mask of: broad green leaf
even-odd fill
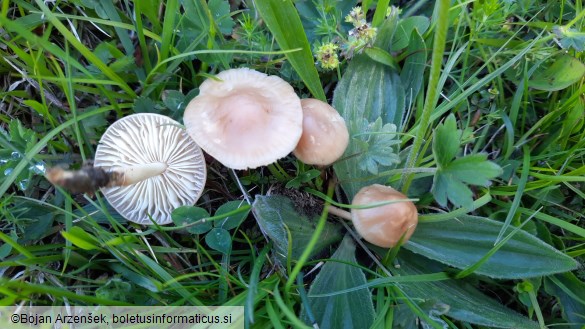
[[[213,224],[215,228],[216,227],[220,227],[226,230],[230,230],[238,226],[249,214],[249,210],[238,213],[219,220],[215,220]],[[243,205],[243,201],[239,201],[229,201],[219,207],[215,213],[215,216],[220,216],[227,213],[234,211],[238,209]]]
[[[228,231],[222,228],[214,228],[206,234],[205,239],[206,242],[209,247],[224,254],[228,254],[231,248],[231,236]]]
[[[460,269],[466,268],[476,263],[492,249],[499,233],[502,229],[503,223],[486,218],[466,215],[449,221],[429,223],[421,221],[409,242],[405,244],[404,248],[427,257]],[[474,272],[494,278],[511,279],[516,279],[542,276],[574,270],[578,264],[571,258],[525,231],[520,230]],[[511,233],[515,228],[508,228],[505,232],[505,236]]]
[[[473,192],[466,185],[462,183],[451,174],[449,173],[441,173],[437,172],[433,179],[432,192],[437,203],[443,206],[446,206],[449,199],[457,208],[462,206],[470,210],[473,202]]]
[[[302,49],[299,51],[292,52],[285,54],[288,60],[314,97],[326,102],[326,99],[314,61],[313,55],[298,13],[291,0],[264,0],[256,2],[256,8],[282,50]]]
[[[393,38],[391,50],[394,51],[398,51],[402,49],[407,47],[411,41],[410,38],[414,30],[418,30],[419,34],[424,34],[428,28],[430,24],[430,20],[426,17],[420,16],[411,16],[399,21]]]
[[[63,237],[69,241],[74,245],[82,249],[87,250],[91,250],[100,249],[99,245],[100,245],[99,241],[95,237],[90,234],[86,232],[80,227],[74,226],[68,231],[62,231],[61,233]]]
[[[395,71],[384,65],[374,61],[365,55],[357,55],[351,62],[335,90],[333,100],[333,106],[342,116],[348,124],[360,118],[365,119],[369,122],[374,122],[381,117],[383,124],[393,123],[401,130],[404,111],[404,91],[399,76]]]
[[[568,55],[563,55],[558,57],[557,57],[549,67],[537,70],[528,82],[528,86],[535,89],[547,91],[555,91],[564,89],[581,80],[585,74],[585,65],[575,58]]]
[[[311,295],[326,294],[367,284],[366,278],[360,267],[349,265],[357,263],[355,256],[355,245],[350,236],[346,235],[337,250],[331,257],[335,262],[326,262],[313,282],[308,293],[310,308],[321,329],[334,328],[368,328],[372,325],[375,315],[372,299],[372,295],[369,289],[365,288],[341,294],[336,294],[326,297],[311,297]],[[301,314],[301,319],[309,323],[305,307]]]
[[[341,184],[348,195],[352,196],[362,187],[376,183],[384,183],[386,178],[377,176],[379,171],[384,171],[392,169],[400,160],[398,156],[400,141],[397,136],[395,124],[387,124],[382,127],[382,121],[379,117],[375,122],[370,123],[363,119],[357,119],[349,124],[348,128],[350,132],[350,141],[342,159],[335,164],[334,168]]]
[[[457,207],[463,207],[471,209],[473,201],[471,191],[466,185],[474,185],[487,186],[490,184],[490,180],[498,176],[502,173],[502,169],[496,164],[487,160],[487,155],[483,154],[472,154],[455,160],[439,168],[435,174],[433,182],[432,191],[436,201],[443,206],[447,206],[447,200]],[[441,142],[433,140],[433,152],[437,158],[438,152],[446,146],[437,144]],[[450,151],[448,149],[445,153]]]
[[[396,69],[396,62],[393,56],[385,50],[375,47],[370,47],[365,49],[366,56],[367,55],[372,59],[377,62],[385,65],[391,68]]]
[[[573,324],[569,327],[576,329],[582,329],[585,324],[585,283],[577,278],[573,273],[565,273],[545,278],[545,291],[559,300],[558,304],[562,310],[564,318],[567,322]]]
[[[414,301],[420,300],[425,302],[418,305],[432,317],[432,312],[436,312],[437,308],[446,310],[445,315],[458,320],[488,327],[507,328],[539,328],[537,323],[503,306],[501,302],[491,299],[483,294],[471,285],[462,280],[450,280],[427,282],[401,283],[400,287],[403,292]],[[401,267],[391,269],[402,276],[424,274],[441,271],[441,265],[418,255],[402,250],[399,255]]]
[[[347,196],[351,199],[360,188],[375,183],[385,183],[386,177],[372,177],[372,172],[379,172],[394,168],[394,159],[390,160],[391,155],[398,153],[398,144],[385,145],[385,152],[371,145],[379,138],[388,141],[391,131],[400,132],[404,113],[404,92],[400,78],[396,72],[390,68],[371,59],[366,55],[358,55],[352,60],[334,93],[333,105],[346,121],[350,136],[350,142],[341,160],[334,165],[334,169]],[[354,157],[364,155],[365,150],[377,152],[387,158],[384,162],[385,167],[375,168],[376,162],[358,168],[358,160]],[[392,148],[396,145],[396,150],[390,154],[384,153]]]
[[[408,105],[414,103],[416,97],[420,91],[424,80],[424,74],[427,63],[427,56],[428,50],[426,49],[426,45],[418,30],[413,30],[410,41],[406,51],[408,55],[405,60],[400,76],[405,92],[405,100]]]
[[[172,219],[176,226],[182,226],[194,223],[202,220],[202,219],[210,217],[209,213],[205,209],[197,207],[191,206],[183,206],[173,210],[171,215]],[[203,234],[209,231],[212,227],[212,223],[208,221],[204,221],[186,228],[189,233],[196,234]]]
[[[503,172],[500,166],[493,162],[487,160],[487,154],[483,153],[478,154],[474,154],[456,159],[449,164],[446,171],[450,172],[463,182],[471,185],[488,186],[490,183],[490,178],[494,178],[498,176]]]
[[[459,149],[460,145],[461,134],[462,134],[461,130],[457,129],[457,123],[454,115],[450,114],[443,123],[438,125],[436,128],[432,146],[435,159],[439,168],[446,167],[456,155]]]
[[[321,209],[320,209],[312,215],[299,212],[300,211],[306,212],[309,209],[297,209],[293,204],[292,200],[284,196],[276,195],[270,196],[257,196],[253,204],[252,208],[261,230],[274,244],[274,250],[278,258],[283,262],[287,258],[289,243],[288,234],[290,233],[292,246],[291,255],[293,259],[298,259],[306,247],[315,229]],[[333,243],[342,238],[337,225],[327,222],[321,237],[314,249],[313,254],[317,253]]]

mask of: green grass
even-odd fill
[[[28,303],[35,305],[240,305],[246,307],[246,327],[261,328],[311,327],[314,320],[324,328],[350,323],[357,327],[414,328],[419,320],[434,328],[541,327],[582,328],[585,324],[585,186],[585,86],[584,82],[585,11],[581,0],[383,1],[361,1],[369,7],[364,19],[376,30],[376,40],[355,40],[354,25],[344,19],[356,4],[351,1],[177,1],[5,1],[0,7],[0,306]],[[79,168],[84,161],[93,158],[99,138],[114,120],[138,112],[156,112],[181,121],[186,104],[198,94],[198,86],[209,76],[234,67],[247,67],[288,80],[299,96],[326,99],[344,116],[352,137],[347,153],[332,167],[318,168],[300,163],[292,155],[264,168],[234,172],[208,157],[208,183],[195,208],[186,208],[192,219],[174,218],[179,225],[145,227],[129,222],[114,211],[102,195],[72,195],[44,179],[43,168],[60,165]],[[382,249],[361,240],[351,225],[327,213],[330,205],[348,208],[358,188],[374,183],[390,185],[417,201],[420,223],[411,240],[400,248]],[[339,67],[327,71],[317,49],[331,41],[339,45]],[[270,190],[285,194],[285,198],[267,196]]]

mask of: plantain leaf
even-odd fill
[[[575,58],[567,55],[562,55],[554,60],[550,66],[536,71],[528,82],[528,86],[535,89],[547,91],[556,91],[564,89],[581,80],[585,74],[585,65]]]
[[[394,168],[395,162],[393,157],[374,170],[371,166],[358,166],[360,160],[355,158],[363,155],[366,150],[371,154],[381,154],[389,151],[395,144],[384,144],[385,150],[378,149],[374,144],[379,137],[387,140],[392,137],[391,132],[401,132],[404,109],[404,92],[400,78],[396,72],[387,66],[377,62],[364,55],[359,55],[353,59],[337,87],[334,94],[333,107],[337,109],[345,120],[350,134],[350,141],[343,158],[334,165],[334,169],[347,196],[351,199],[360,188],[375,183],[384,183],[387,178],[372,176],[372,172],[384,171]],[[397,143],[394,152],[385,154],[390,157],[399,152]],[[370,136],[379,136],[374,139]]]
[[[413,300],[423,300],[419,305],[432,318],[434,313],[440,312],[450,317],[458,320],[488,327],[507,328],[539,328],[537,323],[505,307],[500,303],[486,296],[465,281],[451,279],[442,281],[401,283],[401,288],[404,293]],[[392,270],[402,276],[423,274],[441,271],[442,265],[402,249],[399,256],[401,266]]]
[[[330,257],[337,262],[326,262],[312,284],[308,294],[310,307],[316,321],[321,329],[332,328],[370,328],[374,320],[375,315],[372,300],[372,295],[369,289],[365,288],[341,294],[336,294],[326,297],[311,297],[311,295],[325,294],[367,284],[366,277],[359,267],[348,265],[357,263],[355,256],[355,245],[350,236],[346,235],[335,253]],[[300,316],[305,322],[310,323],[304,307]]]
[[[487,218],[464,215],[454,220],[430,223],[420,222],[409,242],[405,244],[404,248],[427,257],[460,269],[466,268],[476,263],[494,248],[494,244],[504,224]],[[493,278],[516,279],[542,276],[570,271],[577,267],[575,260],[547,244],[536,237],[520,229],[496,252],[475,270],[475,273],[485,275]],[[510,234],[515,228],[507,228],[505,235]]]
[[[303,213],[299,213],[289,198],[280,195],[264,196],[256,196],[252,209],[253,212],[263,233],[274,243],[274,249],[277,257],[281,262],[286,263],[286,258],[288,254],[289,242],[288,236],[289,232],[292,239],[291,244],[291,255],[293,259],[298,259],[303,252],[312,236],[317,223],[320,212],[310,215]],[[333,224],[328,222],[325,227],[321,236],[312,253],[315,254],[331,244],[342,238],[338,228]]]
[[[299,51],[291,52],[286,54],[287,59],[315,98],[326,101],[326,99],[314,61],[313,55],[298,13],[291,0],[263,0],[255,3],[257,9],[282,50],[302,49]]]

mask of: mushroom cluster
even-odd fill
[[[234,169],[251,169],[270,164],[292,152],[301,160],[309,164],[322,165],[329,165],[342,155],[348,143],[349,137],[343,118],[331,107],[326,103],[313,99],[300,100],[290,85],[282,79],[246,68],[225,70],[216,75],[216,79],[208,79],[201,84],[199,94],[187,105],[184,115],[184,123],[189,134],[201,148],[225,166]]]
[[[206,167],[201,148],[228,168],[237,169],[254,168],[270,164],[292,152],[304,163],[322,166],[330,165],[344,153],[349,141],[349,135],[343,119],[336,110],[324,102],[314,99],[300,99],[289,84],[278,76],[271,76],[246,68],[221,71],[215,78],[204,81],[199,88],[199,94],[187,105],[184,115],[185,130],[175,121],[159,114],[137,114],[128,116],[117,121],[107,129],[98,145],[93,166],[86,166],[78,171],[51,170],[46,177],[53,183],[75,191],[91,193],[99,188],[113,207],[128,220],[142,224],[151,224],[153,219],[160,225],[171,223],[171,212],[177,207],[194,204],[202,193],[206,177]]]

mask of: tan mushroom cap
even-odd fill
[[[184,122],[188,133],[201,148],[227,167],[235,169],[254,168],[272,163],[292,152],[300,138],[302,130],[302,109],[299,97],[295,93],[293,88],[284,80],[276,76],[271,76],[246,68],[225,70],[216,76],[220,80],[208,79],[201,84],[199,95],[188,104],[184,116]]]
[[[305,163],[309,164],[326,166],[331,164],[342,156],[349,143],[349,133],[344,120],[338,112],[328,104],[319,100],[310,98],[301,100],[301,104],[303,109],[303,132],[300,140],[294,151],[295,156]]]
[[[367,241],[373,244],[381,247],[388,248],[395,246],[404,233],[403,244],[410,238],[414,231],[418,222],[418,214],[415,205],[410,201],[392,203],[378,207],[363,209],[351,209],[351,216],[354,226],[360,235]],[[408,199],[405,195],[387,186],[376,184],[363,188],[356,194],[351,205],[368,205],[395,200]]]
[[[118,187],[102,188],[103,193],[113,208],[130,221],[145,225],[152,224],[149,216],[157,223],[162,225],[172,223],[171,212],[180,206],[193,205],[202,193],[206,179],[206,167],[203,153],[178,122],[162,115],[142,113],[128,116],[117,121],[108,128],[102,137],[97,148],[94,166],[122,173],[131,185]]]

